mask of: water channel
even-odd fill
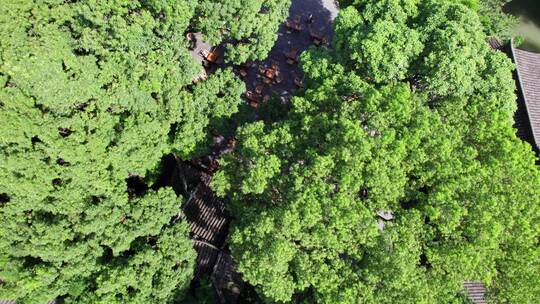
[[[505,11],[514,15],[520,18],[520,22],[515,31],[516,35],[522,36],[526,41],[519,47],[523,49],[536,52],[540,52],[540,0],[514,0],[505,7]]]

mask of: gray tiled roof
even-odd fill
[[[237,303],[242,289],[244,285],[241,275],[237,272],[235,264],[230,255],[224,252],[220,252],[212,273],[211,278],[217,294],[220,303],[224,304],[229,303]]]
[[[465,283],[464,281],[464,286],[468,294],[468,296],[474,303],[479,304],[485,304],[487,303],[485,298],[486,290],[485,286],[483,283],[470,281],[466,281]]]
[[[183,171],[193,170],[187,175],[192,175],[199,183],[191,193],[190,196],[183,206],[183,217],[187,222],[191,231],[191,236],[193,240],[194,248],[197,252],[196,271],[195,276],[199,277],[205,274],[210,274],[216,262],[218,255],[225,243],[227,237],[229,220],[225,212],[225,202],[215,196],[210,187],[210,183],[211,177],[205,173],[186,166]]]
[[[205,274],[210,274],[218,258],[219,252],[220,254],[220,249],[216,247],[211,244],[204,241],[194,240],[193,243],[195,251],[196,249],[197,255],[196,266],[195,277],[200,277]]]
[[[223,200],[215,197],[208,184],[210,182],[203,180],[192,194],[192,197],[184,204],[183,208],[184,214],[190,227],[193,236],[197,239],[205,241],[217,247],[223,246],[228,232],[228,219],[225,213],[225,204]]]
[[[16,301],[10,300],[0,300],[0,304],[16,304]],[[53,301],[55,300],[48,302],[48,304],[57,304],[57,301]]]
[[[520,89],[522,93],[532,132],[535,145],[538,149],[540,145],[540,54],[518,49],[512,45],[512,54],[517,67],[517,71]]]

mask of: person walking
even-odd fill
[[[311,12],[308,16],[308,17],[306,21],[307,24],[310,25],[313,23],[313,15]]]

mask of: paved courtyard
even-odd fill
[[[293,0],[289,12],[289,20],[294,24],[295,18],[302,30],[298,31],[288,29],[285,23],[281,24],[278,33],[278,38],[274,46],[266,60],[253,62],[249,68],[244,71],[248,73],[243,78],[246,84],[247,90],[253,92],[257,95],[258,99],[263,100],[265,96],[269,97],[275,92],[285,102],[289,100],[291,95],[299,86],[295,83],[295,79],[300,80],[303,78],[297,63],[287,63],[287,58],[285,54],[294,49],[298,50],[298,55],[314,44],[314,40],[309,33],[311,31],[327,38],[329,43],[333,35],[332,24],[337,15],[338,9],[334,0]],[[275,80],[268,83],[264,83],[270,81],[261,72],[273,66],[276,67],[282,81],[277,84]],[[308,22],[309,15],[312,15],[312,23]]]

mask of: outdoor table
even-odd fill
[[[285,78],[281,75],[283,74],[278,73],[280,74],[276,74],[275,80],[276,84],[277,84],[281,83],[284,79]]]
[[[295,77],[294,80],[295,85],[299,87],[299,88],[303,88],[304,87],[304,83],[303,80],[297,77]]]
[[[266,69],[264,73],[264,76],[270,79],[273,79],[275,75],[275,70],[271,68],[267,69]]]
[[[239,71],[240,76],[242,77],[246,77],[248,73],[246,69],[244,68],[240,68]]]
[[[208,50],[204,49],[203,49],[199,51],[199,54],[204,58],[206,58],[208,56],[209,52]]]
[[[264,86],[262,85],[258,85],[255,87],[255,91],[257,94],[261,94],[263,90]]]
[[[264,74],[266,70],[265,66],[261,65],[260,66],[259,64],[258,69],[259,74],[264,75]]]
[[[249,104],[252,108],[257,109],[259,105],[258,104],[258,103],[253,101],[249,101]]]
[[[297,62],[298,58],[298,49],[294,48],[287,52],[286,51],[285,55],[287,59],[287,63],[292,65],[293,64]]]
[[[208,53],[206,57],[207,60],[212,63],[215,63],[219,57],[219,55],[217,51],[212,51]]]
[[[259,94],[257,94],[251,91],[247,91],[245,95],[248,100],[248,101],[252,102],[256,102],[256,103],[260,102],[261,95]]]
[[[187,47],[191,50],[195,49],[197,43],[195,35],[192,33],[188,33],[187,32],[186,37],[189,43],[189,47]]]
[[[236,143],[237,141],[235,137],[232,137],[228,139],[228,145],[232,147],[236,146]]]
[[[325,44],[329,43],[328,42],[328,38],[321,33],[314,31],[310,31],[310,36],[313,40],[316,45]]]
[[[293,30],[299,32],[303,30],[302,24],[296,23],[290,20],[286,20],[285,25],[288,30]]]

